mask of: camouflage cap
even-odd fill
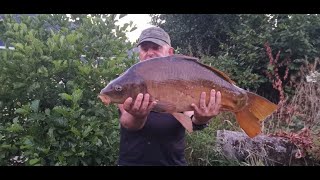
[[[170,46],[171,46],[171,41],[169,36],[167,32],[165,32],[162,28],[156,27],[151,27],[142,31],[142,32],[139,38],[137,46],[138,46],[143,42],[144,42],[148,41],[153,42],[161,46],[165,45],[166,44]]]

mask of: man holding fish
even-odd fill
[[[168,113],[159,113],[152,110],[157,106],[157,101],[150,98],[150,94],[141,92],[135,97],[130,97],[125,100],[123,104],[118,104],[120,116],[121,131],[120,146],[120,151],[118,165],[143,165],[170,166],[187,165],[185,158],[185,128],[179,120],[179,117]],[[156,27],[152,27],[142,31],[137,45],[139,50],[139,55],[140,61],[146,61],[153,58],[169,56],[174,54],[174,49],[171,45],[171,41],[167,32],[160,28]],[[221,98],[221,93],[212,89],[210,94],[201,93],[198,106],[193,103],[190,105],[194,111],[185,111],[182,115],[186,115],[191,118],[192,124],[192,130],[201,130],[207,126],[211,119],[219,113]],[[209,101],[206,102],[206,96],[210,96]]]

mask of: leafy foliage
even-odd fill
[[[116,108],[111,106],[107,108],[98,100],[97,96],[100,91],[108,82],[134,63],[138,58],[129,58],[127,52],[132,46],[125,36],[125,32],[130,31],[133,26],[120,27],[115,24],[116,20],[115,15],[80,15],[74,19],[62,14],[55,15],[18,16],[6,15],[0,25],[0,39],[4,40],[7,46],[13,46],[15,50],[5,49],[0,51],[0,81],[1,85],[0,92],[0,150],[1,154],[0,165],[18,164],[31,165],[105,165],[114,164],[117,158],[119,131],[118,115]]]
[[[229,33],[235,31],[236,24],[239,24],[239,15],[233,14],[227,14],[223,15],[219,14],[160,14],[162,15],[155,14],[151,14],[152,20],[152,24],[156,25],[161,27],[168,32],[171,38],[172,44],[176,47],[181,48],[181,53],[187,54],[189,53],[195,56],[200,56],[199,51],[205,52],[211,55],[216,55],[221,50],[220,43],[226,43],[227,45],[230,38]]]

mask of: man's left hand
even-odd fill
[[[199,124],[205,124],[209,122],[210,119],[219,114],[221,105],[221,94],[219,91],[217,92],[213,89],[212,88],[210,95],[210,99],[208,105],[206,105],[206,93],[204,92],[201,93],[199,105],[201,106],[199,108],[196,104],[191,104],[192,107],[194,111],[194,123]]]

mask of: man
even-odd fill
[[[150,95],[139,93],[135,101],[130,97],[122,104],[118,105],[120,116],[121,131],[120,146],[120,153],[118,163],[120,165],[169,165],[174,166],[183,165],[181,166],[187,165],[184,152],[185,148],[185,128],[170,114],[158,113],[151,111],[156,104],[156,102],[149,102]],[[174,50],[171,46],[171,41],[169,36],[163,29],[156,27],[153,27],[143,30],[138,40],[139,56],[141,62],[156,57],[163,57],[174,54]],[[210,120],[219,113],[221,94],[212,90],[210,96],[210,100],[207,105],[205,101],[206,94],[203,92],[200,99],[200,108],[193,104],[191,105],[195,111],[183,112],[187,115],[190,116],[193,122],[193,126],[194,130],[200,130],[206,127]]]

